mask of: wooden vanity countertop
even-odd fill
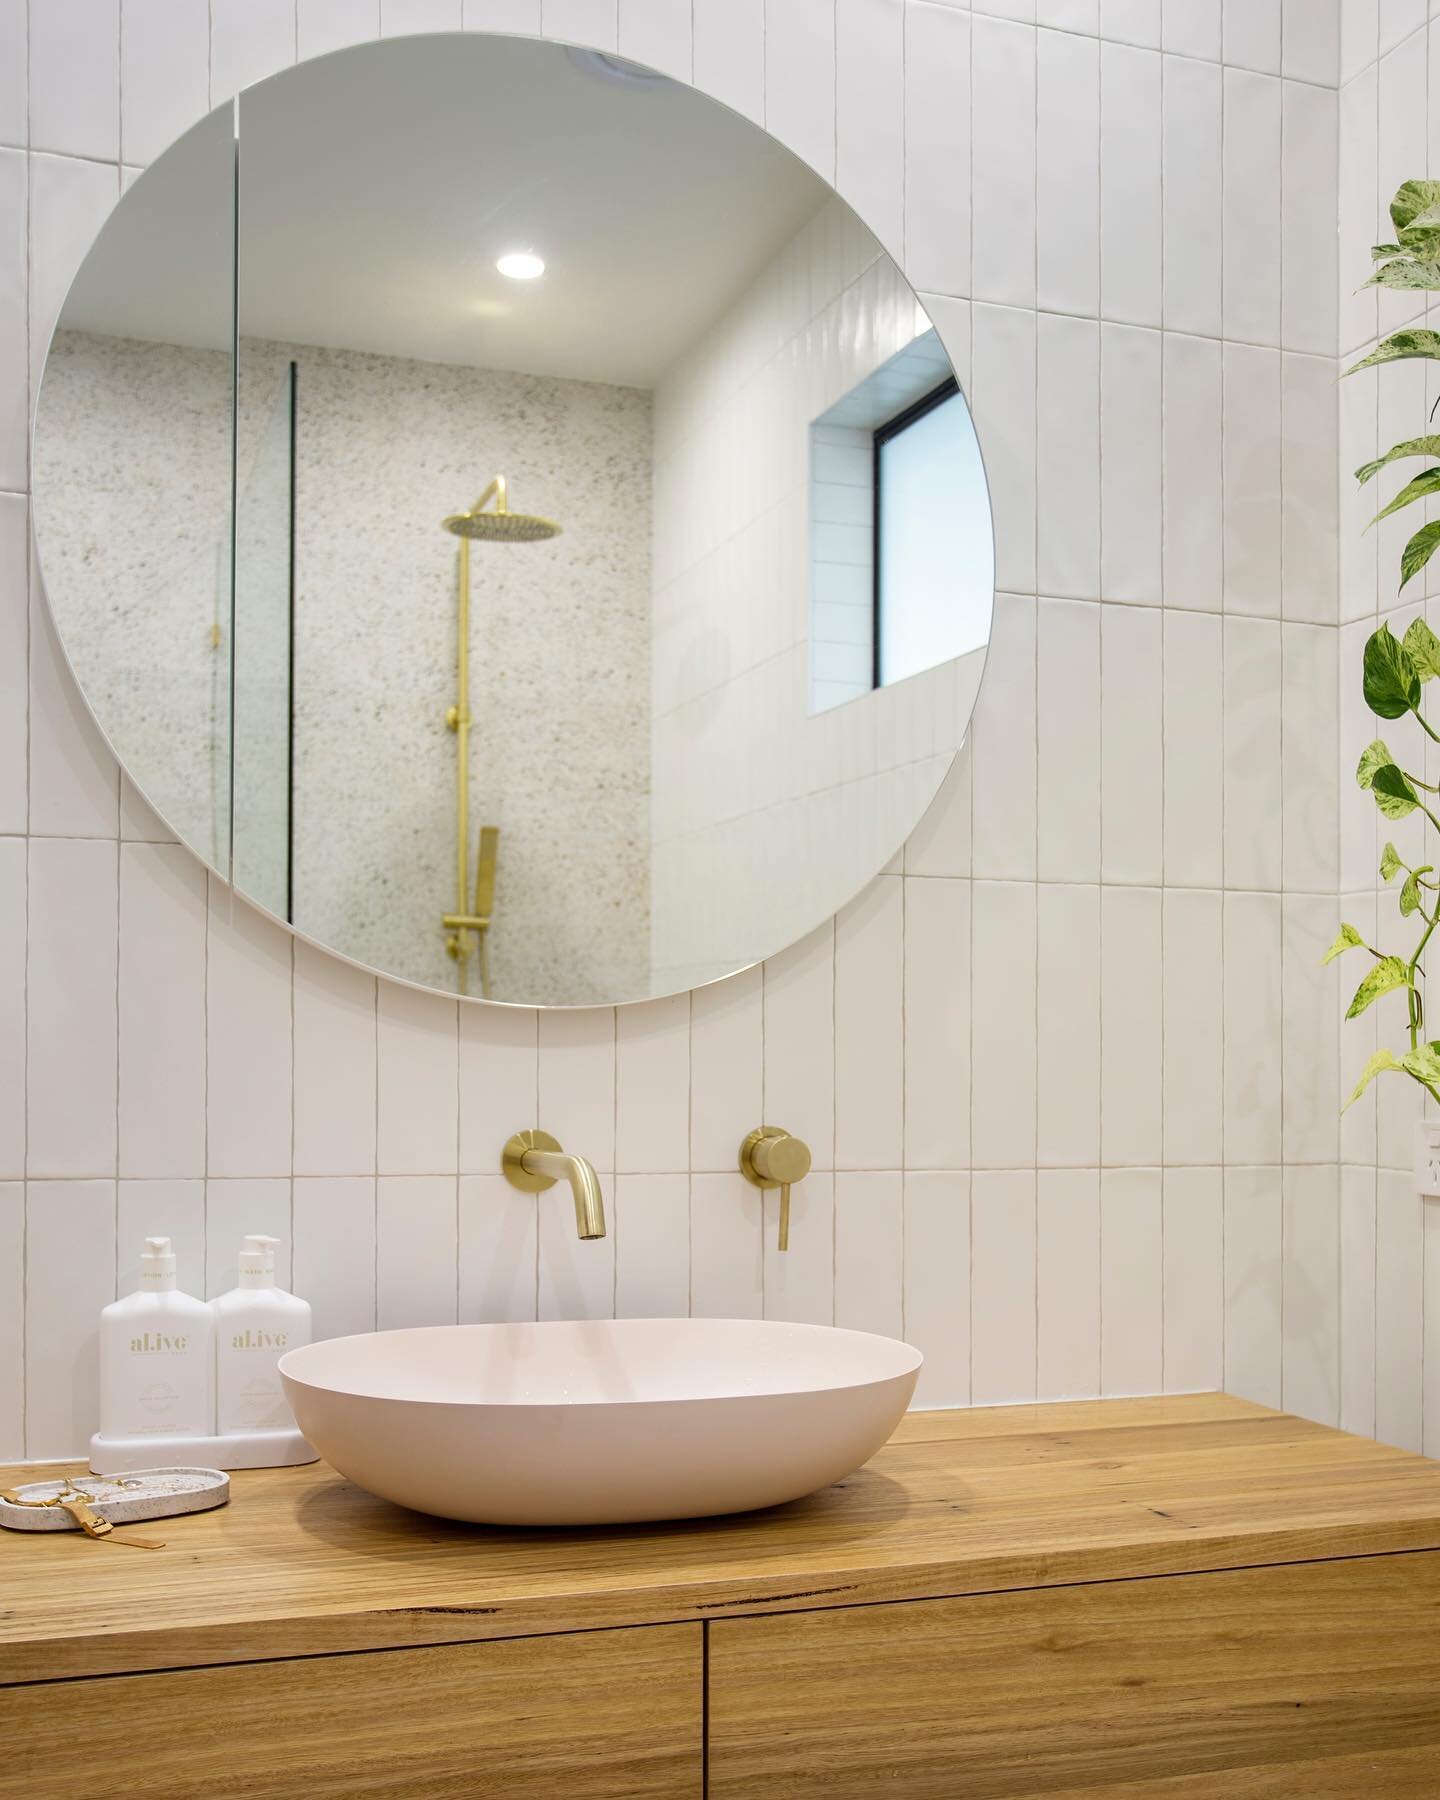
[[[811,1498],[763,1513],[654,1525],[530,1531],[460,1525],[411,1513],[365,1494],[325,1465],[235,1473],[227,1507],[135,1527],[167,1542],[156,1552],[89,1541],[80,1534],[0,1532],[0,1685],[59,1678],[949,1596],[1440,1547],[1440,1463],[1219,1394],[912,1413],[864,1470]],[[0,1470],[0,1487],[78,1466]]]

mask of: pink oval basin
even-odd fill
[[[338,1338],[292,1350],[280,1362],[281,1378],[301,1431],[334,1467],[366,1490],[407,1507],[459,1520],[511,1525],[579,1525],[698,1516],[765,1507],[797,1498],[850,1474],[886,1442],[910,1400],[923,1357],[906,1343],[856,1331],[768,1320],[638,1319],[428,1327]]]

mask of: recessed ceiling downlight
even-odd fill
[[[496,268],[503,275],[514,280],[529,280],[537,278],[544,273],[545,263],[541,257],[531,251],[513,251],[504,254],[497,259]]]

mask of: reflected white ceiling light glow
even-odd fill
[[[514,251],[503,254],[497,261],[496,268],[501,274],[514,280],[532,280],[543,274],[545,267],[543,259],[531,251]]]

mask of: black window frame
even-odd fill
[[[952,374],[937,386],[875,428],[872,437],[872,690],[882,688],[882,534],[883,530],[881,466],[884,446],[919,420],[960,393],[958,381]]]

